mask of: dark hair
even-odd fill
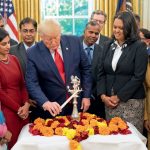
[[[128,44],[135,41],[139,39],[139,32],[137,24],[135,19],[133,13],[128,11],[123,11],[125,12],[121,12],[117,13],[115,17],[114,16],[114,20],[117,19],[118,19],[122,20],[123,24],[123,31],[126,43],[128,43]]]
[[[90,21],[86,24],[85,29],[87,29],[89,25],[94,26],[98,26],[100,25],[96,22],[98,21]]]
[[[0,43],[5,37],[9,36],[9,34],[5,29],[1,28],[0,29]]]
[[[21,21],[19,25],[20,30],[22,26],[22,25],[30,23],[32,23],[36,31],[37,31],[37,23],[34,19],[27,17],[22,20]]]
[[[91,19],[92,20],[94,15],[96,14],[97,15],[103,15],[105,18],[105,22],[107,18],[107,17],[106,13],[101,10],[96,10],[92,12],[90,20]]]
[[[150,31],[148,29],[142,28],[140,29],[140,33],[141,31],[146,39],[150,39]]]

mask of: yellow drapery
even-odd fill
[[[22,19],[26,17],[30,17],[36,20],[38,24],[40,21],[40,0],[12,0],[13,2],[16,15],[16,17],[18,28],[19,30],[19,24]],[[37,36],[36,41],[38,38]],[[20,40],[20,35],[19,38]]]
[[[119,0],[94,0],[94,10],[103,10],[107,15],[107,19],[104,29],[102,30],[102,34],[104,34],[110,37],[111,37],[112,33],[113,19],[113,18],[115,14],[118,1]],[[141,26],[142,24],[142,12],[143,0],[131,0],[133,8],[133,12],[140,15],[141,19]]]

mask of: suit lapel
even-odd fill
[[[116,67],[116,71],[117,71],[118,65],[123,61],[126,56],[127,53],[129,49],[129,47],[126,47],[122,49],[122,53],[119,59]]]
[[[61,41],[61,46],[63,58],[65,71],[66,83],[68,83],[70,79],[69,80],[70,74],[69,76],[70,63],[68,62],[72,62],[68,59],[71,59],[71,51],[70,47],[64,39],[63,41],[63,37]]]
[[[55,75],[62,84],[64,84],[64,83],[59,73],[53,58],[52,57],[52,56],[48,49],[44,44],[45,43],[41,42],[40,49],[42,58],[45,59],[47,65],[47,69],[51,69]]]
[[[96,64],[97,66],[97,61],[99,54],[99,50],[96,44],[94,46],[93,57],[92,62],[92,66],[93,68]],[[100,50],[101,50],[101,49],[100,48]]]
[[[21,43],[19,49],[19,51],[18,52],[21,58],[21,61],[23,61],[23,64],[26,64],[27,60],[27,57],[26,50],[23,43]]]

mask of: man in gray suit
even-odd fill
[[[21,42],[17,45],[11,47],[10,52],[10,54],[15,55],[19,60],[24,76],[25,76],[26,70],[27,56],[27,52],[28,48],[29,48],[34,45],[35,45],[35,39],[37,31],[37,22],[33,19],[28,17],[21,20],[21,21],[19,25],[21,38],[22,38],[22,42]],[[29,117],[30,117],[30,121],[34,121],[35,118],[37,118],[39,112],[38,111],[38,107],[36,105],[35,101],[31,100],[32,98],[31,96],[30,98],[31,106],[33,106],[34,107],[30,107],[30,108],[32,112]]]
[[[105,42],[110,40],[110,38],[101,34],[100,32],[101,32],[104,26],[107,19],[107,17],[106,13],[101,10],[97,10],[92,12],[90,20],[92,21],[96,21],[99,25],[99,36],[97,41],[95,42],[98,44],[102,46],[103,46]]]
[[[91,105],[88,111],[89,112],[97,115],[103,118],[105,118],[105,114],[104,105],[100,99],[101,98],[97,97],[97,89],[96,91],[97,83],[97,75],[98,67],[101,63],[102,65],[102,47],[100,45],[96,44],[97,39],[98,40],[100,30],[99,23],[98,25],[97,21],[91,21],[87,23],[84,31],[84,35],[80,37],[81,42],[83,46],[83,49],[87,55],[89,61],[91,65],[91,69],[92,83],[92,94],[90,99],[91,101]]]
[[[19,60],[24,74],[25,76],[26,68],[27,57],[26,53],[29,47],[33,46],[35,43],[35,39],[37,31],[37,22],[34,20],[28,17],[21,20],[21,21],[19,25],[20,30],[20,34],[23,41],[18,44],[19,45],[12,46],[10,50],[10,54],[12,54],[16,56]]]

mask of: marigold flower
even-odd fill
[[[97,126],[97,120],[93,119],[91,119],[90,122],[90,126],[92,127]]]
[[[55,134],[58,135],[62,136],[63,135],[63,131],[61,127],[59,127],[55,129]]]
[[[51,124],[51,128],[56,128],[60,123],[57,121],[55,121]]]
[[[72,129],[69,129],[66,134],[67,138],[69,139],[73,139],[74,138],[76,134],[76,130]]]
[[[45,124],[45,120],[41,118],[38,118],[34,120],[34,124],[43,124],[44,125]]]
[[[33,130],[40,130],[43,126],[43,124],[41,123],[37,123],[39,124],[35,124],[33,128]]]
[[[94,135],[94,129],[92,128],[88,128],[87,131],[89,132],[88,135]]]
[[[50,136],[54,135],[54,132],[52,128],[50,127],[42,127],[40,130],[40,131],[42,134],[42,135],[46,136]]]
[[[99,129],[99,134],[104,135],[109,135],[110,133],[109,127],[102,127],[100,128]]]
[[[101,127],[107,127],[107,123],[105,122],[97,122],[97,126],[100,128]]]
[[[118,126],[115,124],[109,124],[109,128],[110,132],[118,132]]]
[[[73,140],[71,140],[69,144],[70,148],[70,150],[81,150],[81,146],[77,141]]]

